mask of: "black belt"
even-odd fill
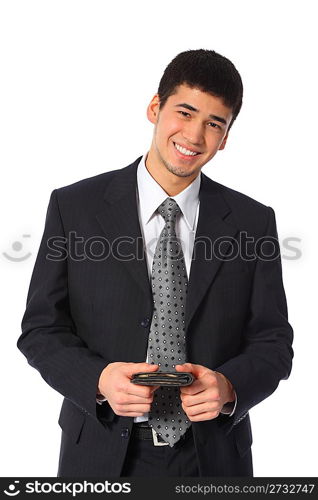
[[[162,438],[162,437],[155,432],[146,422],[133,423],[132,433],[132,437],[143,440],[149,440],[153,441],[154,446],[162,446],[169,445]],[[183,436],[182,436],[177,444],[184,441],[188,435],[189,436],[192,431],[191,426]]]

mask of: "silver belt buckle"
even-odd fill
[[[158,439],[157,432],[152,428],[150,429],[152,430],[153,442],[154,446],[165,446],[170,444],[166,442],[159,442]]]

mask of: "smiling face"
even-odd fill
[[[201,91],[197,88],[191,88],[186,85],[180,85],[174,94],[168,98],[162,109],[159,109],[159,98],[156,93],[147,109],[147,117],[155,126],[152,143],[146,162],[148,170],[161,185],[160,179],[170,179],[173,184],[179,183],[189,185],[198,174],[203,166],[215,155],[218,150],[224,149],[227,138],[227,132],[233,115],[232,110],[224,105],[222,99]]]

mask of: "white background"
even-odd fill
[[[237,1],[129,1],[14,0],[0,2],[0,90],[1,164],[2,180],[0,190],[1,236],[0,247],[1,299],[1,476],[56,476],[60,431],[57,422],[62,397],[47,385],[16,348],[29,282],[42,232],[49,196],[53,189],[102,172],[126,166],[146,151],[150,144],[152,125],[147,121],[145,111],[166,66],[175,55],[183,50],[202,48],[214,49],[232,60],[241,73],[245,86],[244,106],[231,132],[226,149],[218,154],[203,170],[210,177],[273,207],[275,211],[280,239],[294,237],[300,239],[301,259],[287,260],[294,253],[282,249],[284,283],[288,301],[290,321],[295,331],[293,371],[288,381],[282,381],[274,394],[251,411],[254,437],[253,451],[255,476],[317,476],[317,278],[317,79],[317,50],[315,1]],[[33,254],[23,262],[11,262],[3,253],[16,257]],[[12,243],[22,242],[22,250],[13,250]]]

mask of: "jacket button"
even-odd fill
[[[150,322],[150,318],[146,317],[148,318],[144,318],[141,322],[140,325],[145,328],[147,328],[149,326]]]
[[[121,437],[126,439],[128,438],[130,433],[128,428],[123,428],[121,432]]]

